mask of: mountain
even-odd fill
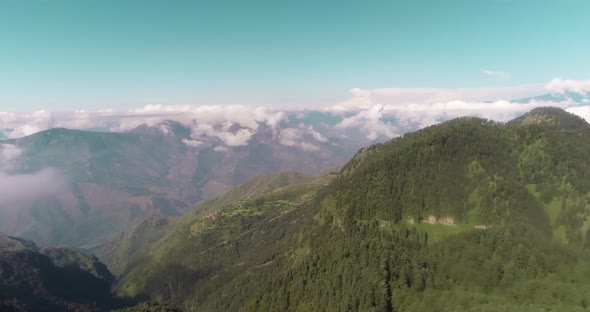
[[[132,261],[141,253],[146,252],[150,245],[163,238],[174,225],[178,221],[178,217],[168,217],[153,213],[146,216],[141,222],[133,227],[130,231],[121,233],[113,239],[92,251],[100,256],[104,261],[112,272],[116,274],[121,274]]]
[[[212,198],[262,173],[292,171],[315,174],[347,160],[360,145],[356,141],[321,135],[308,128],[282,132],[262,124],[254,132],[235,124],[223,134],[231,141],[225,142],[216,135],[204,133],[196,139],[185,125],[172,121],[165,121],[156,124],[140,126],[129,131],[120,133],[83,131],[58,128],[40,132],[23,138],[0,141],[0,178],[11,182],[2,182],[27,191],[8,191],[10,195],[0,196],[0,229],[10,234],[34,240],[43,246],[60,246],[93,249],[125,232],[151,214],[158,214],[167,217],[179,216],[204,200]],[[246,132],[251,135],[247,145],[235,141]]]
[[[253,195],[224,206],[209,214],[190,214],[126,268],[116,287],[117,293],[133,297],[144,297],[180,305],[187,311],[553,311],[588,311],[590,307],[590,162],[590,127],[565,111],[542,108],[505,124],[476,118],[460,118],[404,135],[389,142],[360,150],[337,175],[327,174],[312,181],[289,185]]]
[[[105,266],[92,257],[84,255],[72,250],[45,250],[41,252],[37,246],[32,242],[0,233],[0,311],[104,311],[110,309],[114,303],[110,290],[110,284],[112,276]],[[79,260],[85,258],[85,263]]]

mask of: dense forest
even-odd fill
[[[328,173],[311,182],[296,183],[247,196],[207,214],[194,214],[130,265],[121,278],[116,290],[123,295],[175,304],[187,311],[583,311],[590,310],[590,219],[590,126],[580,118],[559,109],[540,108],[507,123],[464,117],[427,128],[362,150],[337,174]]]

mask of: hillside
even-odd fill
[[[153,299],[182,305],[186,311],[318,311],[397,311],[587,311],[590,306],[590,272],[588,224],[590,187],[590,139],[587,126],[561,110],[539,109],[528,114],[524,119],[552,122],[522,122],[522,118],[505,124],[474,118],[461,118],[405,135],[390,142],[361,150],[336,177],[326,176],[312,182],[289,186],[257,195],[224,207],[215,213],[186,220],[148,253],[129,266],[117,286],[118,293],[130,296],[146,296]]]
[[[152,245],[169,233],[171,229],[192,219],[202,217],[220,210],[226,206],[254,195],[290,185],[311,181],[313,178],[295,172],[283,172],[276,174],[262,174],[216,198],[205,201],[193,210],[181,217],[168,217],[156,214],[150,214],[130,231],[122,234],[94,251],[108,266],[111,271],[116,274],[121,274],[125,268],[139,256],[148,252]]]

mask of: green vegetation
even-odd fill
[[[168,234],[171,228],[180,224],[189,224],[192,220],[201,218],[212,212],[217,211],[235,202],[263,192],[268,192],[288,185],[309,182],[312,178],[298,173],[290,172],[283,172],[275,174],[262,174],[235,188],[217,198],[205,201],[182,218],[167,217],[156,214],[150,214],[129,232],[121,235],[110,242],[94,250],[114,274],[122,274],[124,269],[140,255],[148,253],[153,244]],[[249,213],[242,209],[241,213]],[[253,211],[251,213],[261,213]]]

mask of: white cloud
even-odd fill
[[[300,148],[305,151],[312,151],[319,150],[319,147],[310,142],[314,141],[318,143],[324,143],[330,141],[318,132],[314,130],[313,126],[306,126],[301,124],[296,128],[291,128],[281,129],[279,135],[279,144],[287,146],[291,146]]]
[[[0,125],[6,129],[10,129],[7,134],[11,138],[16,138],[26,136],[52,127],[52,113],[42,110],[31,113],[22,113],[0,112]]]
[[[254,131],[249,129],[239,129],[236,133],[224,132],[217,133],[217,137],[228,146],[242,146],[247,145],[251,137],[254,133]]]
[[[224,146],[217,146],[213,149],[215,150],[213,151],[222,152],[224,153],[229,151],[228,147]]]
[[[555,106],[565,108],[571,105],[571,103],[562,103],[542,101],[531,101],[527,103],[521,103],[508,101],[480,102],[450,101],[450,102],[430,104],[413,104],[402,107],[396,106],[386,106],[384,110],[387,114],[392,113],[400,117],[405,120],[419,122],[421,127],[436,123],[441,120],[445,120],[462,116],[474,116],[501,121],[506,121],[513,118],[534,108],[544,106]]]
[[[22,156],[23,150],[17,146],[12,144],[0,144],[0,207],[10,207],[10,203],[33,200],[42,197],[56,194],[66,186],[66,181],[62,175],[55,169],[47,168],[33,173],[23,174],[16,174],[8,173],[16,168],[18,159]]]
[[[168,119],[180,122],[191,129],[191,140],[187,140],[191,146],[196,146],[202,137],[216,138],[226,145],[231,146],[239,146],[246,145],[261,123],[275,130],[285,117],[285,113],[262,107],[235,106],[156,105],[148,105],[141,108],[124,111],[115,111],[111,109],[95,111],[77,111],[69,113],[53,113],[41,111],[30,114],[24,114],[0,112],[0,125],[8,129],[7,134],[9,138],[18,138],[51,128],[62,127],[75,129],[104,128],[114,131],[127,131],[144,124],[158,127],[166,134],[170,134],[170,129],[161,123]]]
[[[385,136],[390,138],[395,136],[395,127],[391,125],[387,124],[382,121],[384,108],[382,105],[377,104],[365,110],[363,110],[352,116],[343,120],[334,127],[342,129],[355,128],[360,128],[369,140],[375,140],[380,136]]]
[[[11,138],[17,138],[50,128],[61,127],[78,129],[101,128],[117,131],[126,131],[145,124],[159,128],[164,134],[171,134],[172,129],[162,122],[166,120],[175,120],[190,129],[190,137],[183,140],[186,145],[192,147],[221,145],[226,146],[242,146],[247,144],[262,124],[272,129],[272,139],[284,145],[295,146],[309,150],[316,150],[320,144],[328,141],[326,133],[336,137],[342,135],[338,130],[349,129],[357,130],[371,140],[383,137],[392,137],[405,131],[434,124],[455,117],[468,115],[500,120],[507,120],[536,107],[549,105],[566,108],[588,103],[589,99],[583,99],[581,103],[575,103],[568,99],[560,102],[550,102],[534,101],[527,103],[512,102],[511,100],[532,97],[548,93],[585,92],[590,90],[590,80],[582,81],[555,79],[546,84],[533,84],[508,87],[452,88],[407,88],[351,89],[349,98],[339,103],[318,110],[336,115],[340,120],[334,128],[321,133],[306,125],[280,130],[280,123],[286,119],[287,112],[267,108],[238,105],[229,106],[215,105],[151,105],[129,110],[118,110],[78,111],[67,113],[52,113],[45,111],[24,114],[0,112],[0,127],[8,130],[7,135]],[[498,71],[487,70],[492,75]],[[299,114],[302,119],[304,114]]]
[[[0,172],[0,185],[3,185],[0,189],[0,206],[9,206],[11,203],[24,201],[28,201],[47,196],[58,194],[63,188],[67,187],[67,183],[61,174],[54,169],[47,168],[31,174],[25,174],[13,175]]]
[[[351,96],[350,98],[327,108],[328,111],[348,111],[358,109],[366,109],[378,104],[385,105],[406,104],[410,103],[429,104],[439,103],[452,101],[483,102],[505,100],[511,100],[530,97],[540,95],[546,93],[545,87],[542,83],[509,87],[490,87],[468,88],[383,88],[370,90],[357,88],[350,90]]]
[[[369,108],[362,109],[352,116],[345,119],[335,126],[342,129],[357,128],[371,141],[383,136],[391,138],[405,131],[421,128],[454,118],[464,116],[473,116],[500,121],[507,121],[537,107],[550,106],[565,108],[571,107],[575,103],[565,102],[531,101],[527,103],[522,103],[507,101],[483,102],[450,101],[438,103],[381,105],[376,104]],[[399,122],[393,124],[383,121],[383,117],[395,117]]]
[[[576,103],[569,99],[558,102],[532,100],[526,103],[514,102],[512,100],[542,95],[548,92],[583,92],[590,89],[590,81],[576,81],[556,79],[545,85],[541,84],[535,84],[512,87],[494,88],[458,88],[454,89],[432,88],[408,88],[352,89],[350,98],[326,109],[332,112],[353,112],[353,115],[341,121],[336,127],[344,129],[353,128],[358,128],[365,134],[368,139],[373,140],[381,136],[392,137],[401,132],[431,125],[449,119],[462,116],[476,116],[501,121],[506,121],[537,107],[544,106],[554,106],[566,109],[586,102]],[[383,117],[390,117],[399,121],[394,124],[385,122]],[[582,109],[573,109],[572,111],[585,111]]]
[[[206,137],[219,139],[224,144],[228,146],[241,146],[246,145],[261,124],[265,124],[274,129],[278,126],[281,120],[285,117],[285,113],[275,111],[262,107],[254,107],[236,105],[228,106],[159,105],[149,105],[142,108],[129,111],[125,121],[119,124],[118,130],[126,130],[134,128],[142,124],[155,125],[165,119],[172,119],[180,122],[191,128],[191,136],[193,140],[202,141],[201,139]],[[239,129],[231,129],[239,126]]]
[[[7,170],[13,167],[16,160],[21,156],[23,152],[20,148],[15,145],[11,144],[0,144],[0,170]]]
[[[507,79],[511,78],[511,74],[507,72],[503,71],[500,71],[494,70],[485,69],[481,72],[485,75],[501,79]]]
[[[590,123],[590,106],[579,106],[575,107],[571,107],[567,109],[567,111],[574,114],[579,116],[583,118],[588,122]]]
[[[323,136],[318,132],[314,130],[312,126],[309,126],[308,128],[308,132],[316,141],[324,143],[328,141],[328,138],[327,138]]]
[[[183,139],[182,142],[186,145],[192,147],[198,147],[204,144],[204,142],[197,140],[193,140]]]
[[[555,93],[562,94],[566,92],[570,92],[582,94],[589,93],[590,91],[590,80],[570,80],[559,78],[555,78],[546,85],[546,90],[551,93]]]

